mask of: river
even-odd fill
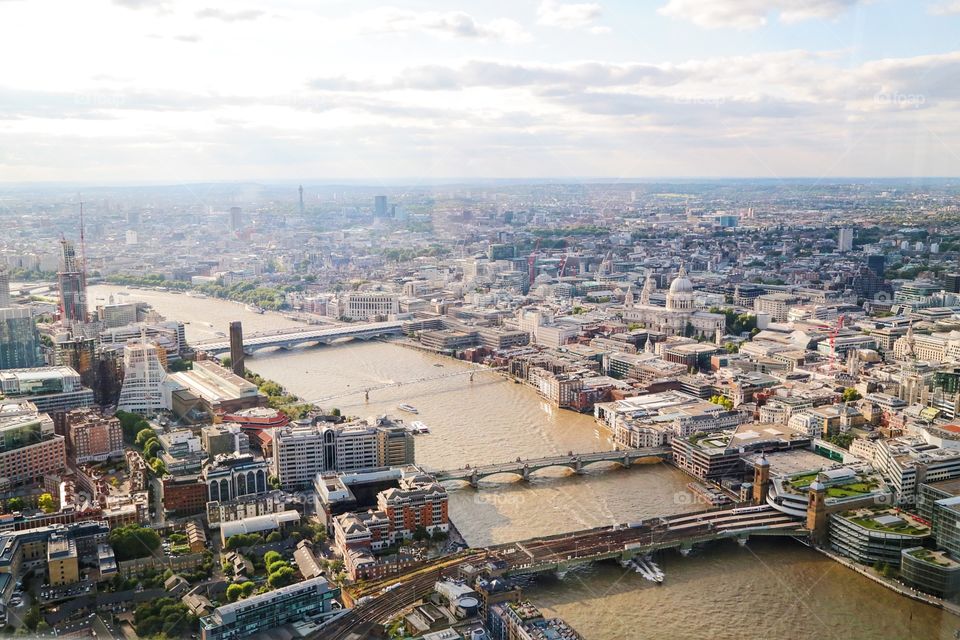
[[[852,639],[953,638],[960,621],[938,609],[904,598],[793,541],[751,541],[745,549],[731,543],[717,544],[687,558],[666,552],[659,561],[668,578],[658,587],[616,566],[603,564],[568,574],[563,580],[542,579],[527,589],[528,596],[547,613],[562,616],[590,640],[630,638],[717,638]],[[591,417],[551,408],[526,386],[514,384],[492,372],[480,372],[469,381],[468,365],[390,343],[369,342],[257,353],[246,361],[249,369],[279,382],[304,399],[360,417],[396,412],[397,403],[415,404],[432,434],[416,437],[416,461],[432,468],[449,468],[529,457],[611,449],[609,433],[598,430]],[[697,509],[683,473],[662,463],[626,470],[603,466],[591,469],[588,477],[564,477],[560,470],[524,483],[505,481],[479,491],[451,490],[450,515],[470,545],[483,545]],[[255,314],[234,303],[175,294],[101,285],[90,287],[90,302],[127,290],[131,299],[149,302],[160,314],[187,322],[187,340],[209,339],[226,332],[229,321],[242,320],[245,332],[303,325],[275,314]],[[367,403],[361,389],[424,378],[431,381],[374,391]]]

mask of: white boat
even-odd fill
[[[402,411],[417,414],[418,410],[410,404],[403,403],[398,405],[397,408]]]
[[[663,583],[665,575],[652,559],[648,558],[638,558],[633,560],[632,564],[636,572],[649,581],[659,584]]]
[[[424,422],[420,421],[413,421],[408,429],[410,433],[417,434],[429,434],[430,430]]]

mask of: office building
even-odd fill
[[[219,501],[223,502],[236,499],[245,496],[265,493],[270,490],[267,481],[270,474],[269,462],[249,454],[218,455],[212,463],[205,466],[201,474],[201,480],[206,484],[209,501]]]
[[[193,363],[192,369],[171,374],[170,379],[181,389],[173,394],[173,410],[177,415],[188,416],[193,413],[209,417],[223,413],[229,413],[265,405],[268,400],[252,382],[211,360],[199,360]]]
[[[317,473],[333,468],[333,457],[334,435],[332,430],[318,428],[314,426],[287,426],[273,430],[273,467],[284,491],[308,487]]]
[[[212,459],[219,455],[246,454],[250,453],[249,436],[241,430],[239,424],[221,423],[201,428],[201,443],[208,457]]]
[[[207,487],[197,475],[184,475],[174,476],[169,474],[164,476],[161,483],[162,491],[162,501],[164,512],[168,514],[174,514],[179,517],[204,513],[208,499],[208,492]]]
[[[5,265],[0,265],[0,309],[9,308],[11,305],[10,282],[10,275],[9,268]]]
[[[85,276],[82,271],[82,266],[76,254],[73,243],[64,239],[60,241],[61,247],[61,259],[57,279],[60,292],[60,308],[61,318],[67,323],[86,323],[88,318]]]
[[[108,417],[96,410],[84,409],[76,409],[67,413],[66,420],[67,437],[72,458],[79,464],[90,462],[101,462],[113,458],[123,458],[123,433],[118,419],[112,416]]]
[[[880,278],[884,278],[886,261],[884,254],[869,254],[866,260],[867,266],[874,274]]]
[[[40,412],[64,412],[72,409],[92,406],[94,402],[93,391],[83,386],[80,376],[74,369],[62,367],[41,367],[0,371],[0,390],[6,397],[26,399],[34,403]]]
[[[64,437],[55,433],[53,420],[46,413],[40,413],[34,403],[22,400],[13,402],[8,401],[0,405],[0,490],[7,490],[12,487],[39,482],[45,475],[60,473],[66,466],[66,450]]]
[[[0,369],[9,369],[37,367],[43,364],[41,354],[39,334],[30,309],[26,308],[9,308],[0,308]]]
[[[229,325],[230,355],[231,359],[231,369],[233,373],[241,377],[245,376],[245,356],[243,340],[242,323],[239,321],[232,321]]]
[[[949,293],[960,293],[960,273],[944,274],[944,290]]]
[[[211,615],[200,618],[202,640],[237,640],[254,636],[262,632],[281,627],[289,623],[308,621],[322,621],[340,610],[333,607],[333,601],[339,597],[339,588],[330,586],[324,577],[316,577],[216,608]]]
[[[791,294],[783,293],[774,293],[770,294],[761,295],[754,299],[754,310],[758,313],[764,313],[770,316],[771,321],[780,323],[787,322],[789,310],[795,305],[800,304],[800,298]]]
[[[243,226],[243,220],[242,209],[239,207],[231,207],[229,211],[231,231],[239,231]]]
[[[131,302],[130,303],[118,303],[103,305],[99,310],[100,315],[104,328],[108,329],[121,327],[137,323],[139,319],[140,304]]]
[[[401,425],[394,426],[382,426],[377,429],[377,461],[379,465],[393,467],[414,464],[415,458],[415,443],[414,436]]]
[[[274,467],[283,489],[289,490],[307,487],[312,483],[316,474],[334,470],[345,472],[387,466],[390,461],[413,460],[413,443],[391,426],[371,426],[364,422],[339,425],[298,425],[275,429],[273,435],[273,453]]]
[[[399,297],[396,293],[378,292],[351,292],[344,295],[341,316],[354,320],[365,320],[377,317],[399,314]]]
[[[143,414],[149,414],[161,410],[170,410],[173,405],[172,393],[180,387],[174,382],[169,380],[158,353],[158,346],[144,341],[130,341],[124,348],[124,377],[118,404],[118,410]]]
[[[377,217],[386,217],[388,213],[388,207],[387,196],[383,195],[378,195],[374,197],[374,215]]]
[[[841,228],[838,232],[838,237],[837,246],[839,252],[848,252],[853,250],[853,229],[847,228]]]
[[[50,536],[47,545],[47,568],[50,585],[55,587],[79,582],[79,562],[76,541],[63,533],[56,533]]]

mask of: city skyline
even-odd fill
[[[658,0],[644,3],[531,1],[520,3],[326,3],[321,9],[302,2],[272,3],[270,9],[241,3],[222,10],[202,3],[129,0],[42,4],[14,0],[0,3],[0,22],[24,27],[6,32],[0,52],[26,62],[7,68],[0,84],[0,170],[4,182],[144,183],[194,181],[367,178],[377,180],[523,177],[536,178],[667,178],[906,177],[955,175],[960,148],[955,127],[960,48],[954,36],[960,15],[957,2],[822,0]],[[38,46],[35,27],[42,24],[48,46]]]

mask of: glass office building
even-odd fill
[[[0,369],[11,369],[36,367],[42,365],[39,335],[30,308],[0,308]]]

